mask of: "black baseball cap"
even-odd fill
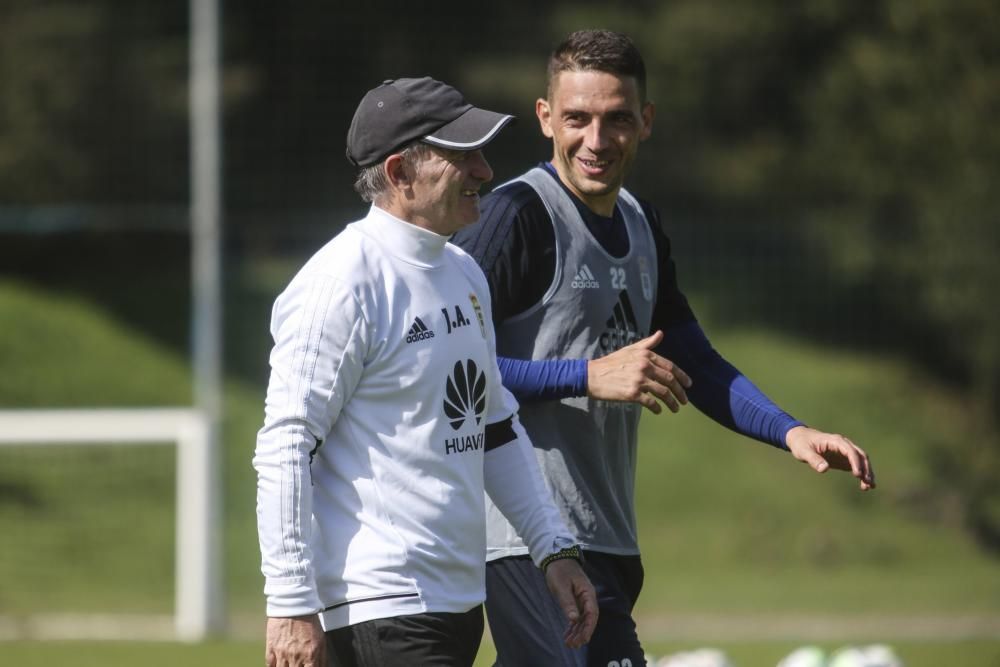
[[[451,150],[468,151],[479,149],[491,141],[515,117],[478,108],[466,102],[462,94],[453,87],[429,77],[387,80],[366,94],[356,110],[347,135],[347,159],[357,167],[367,167],[376,164],[395,151],[416,140]]]

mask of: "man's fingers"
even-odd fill
[[[829,468],[829,464],[826,460],[821,457],[816,456],[818,457],[814,457],[810,464],[817,472],[821,473],[825,473]]]
[[[635,400],[647,408],[655,414],[659,414],[663,411],[660,404],[661,400],[672,412],[676,413],[681,409],[677,399],[668,387],[652,381],[646,383]]]
[[[672,411],[677,412],[675,406],[669,406],[672,402],[682,405],[689,403],[685,387],[691,384],[690,378],[678,367],[668,360],[655,355],[646,365],[640,369],[641,377],[641,390],[651,393],[668,405]]]
[[[688,404],[688,398],[685,390],[679,383],[674,375],[661,375],[660,379],[651,379],[647,380],[644,389],[653,394],[668,405],[673,412],[677,412],[680,405]]]
[[[845,437],[844,439],[848,446],[854,450],[858,458],[859,468],[859,477],[866,482],[871,481],[872,477],[871,465],[867,455],[864,451],[849,439]]]
[[[638,399],[638,402],[653,413],[659,415],[662,411],[662,406],[657,400],[647,393],[642,393]]]
[[[639,403],[655,414],[662,414],[661,402],[666,405],[671,412],[678,413],[682,404],[687,404],[687,396],[681,391],[679,397],[673,388],[651,381],[646,383],[633,400]]]
[[[578,592],[579,605],[582,613],[578,623],[578,634],[579,642],[578,646],[581,646],[589,641],[596,627],[599,613],[595,591],[589,583]]]
[[[571,625],[576,624],[580,617],[580,612],[577,607],[577,602],[571,590],[565,589],[560,589],[557,593],[557,601],[564,614],[569,621]]]
[[[824,473],[830,468],[830,464],[827,459],[818,453],[810,449],[800,456],[800,460],[807,464],[817,472]]]
[[[597,606],[596,591],[587,579],[575,580],[573,585],[575,605],[579,613],[577,618],[570,628],[572,634],[573,648],[578,648],[589,641],[596,626],[599,611]]]
[[[875,487],[874,476],[870,461],[866,453],[846,437],[834,435],[824,443],[820,444],[821,454],[830,466],[850,472],[854,477],[858,479],[861,490],[867,490]]]
[[[577,649],[587,643],[587,639],[581,623],[578,621],[569,626],[564,634],[564,644],[571,649]]]
[[[578,648],[584,644],[589,638],[589,633],[585,633],[584,620],[585,622],[585,616],[578,607],[578,601],[575,596],[571,595],[565,596],[560,595],[559,603],[569,623],[566,631],[564,634],[564,641],[567,646],[571,648]]]
[[[668,387],[672,394],[684,405],[688,402],[686,391],[692,384],[690,377],[678,366],[669,360],[654,354],[650,361],[650,365],[645,374],[651,380]]]
[[[849,466],[850,472],[857,478],[861,479],[864,474],[861,459],[855,446],[843,437],[838,437],[832,444],[840,454],[846,458]]]
[[[662,342],[663,336],[663,331],[657,330],[650,335],[632,344],[635,347],[646,349],[653,349]]]
[[[579,648],[588,642],[596,626],[597,616],[596,597],[584,590],[577,593],[574,607],[576,611],[575,618],[570,618],[570,623],[564,635],[564,643],[570,648]]]
[[[653,359],[654,364],[663,372],[663,377],[668,378],[670,382],[674,383],[683,388],[690,388],[692,384],[692,380],[683,369],[678,366],[673,362],[659,355],[655,355]]]
[[[866,466],[866,476],[862,480],[862,487],[864,491],[876,487],[875,473],[867,456],[865,454],[864,459]]]
[[[835,453],[842,457],[843,461],[842,465],[837,466],[850,472],[853,476],[859,480],[860,489],[865,491],[875,487],[874,476],[867,455],[861,450],[848,441],[847,447]]]
[[[875,477],[871,462],[866,452],[855,444],[849,438],[844,438],[850,447],[854,449],[857,454],[859,460],[860,474],[858,476],[862,490],[867,490],[875,487]]]

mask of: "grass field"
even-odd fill
[[[680,415],[644,416],[637,500],[647,579],[637,612],[648,652],[657,655],[704,645],[724,648],[738,667],[770,666],[809,637],[750,637],[709,622],[701,635],[679,634],[668,619],[729,617],[873,619],[864,641],[887,641],[896,646],[908,666],[1000,666],[1000,560],[980,547],[964,527],[961,480],[947,475],[938,462],[964,442],[996,443],[996,435],[966,410],[960,395],[894,359],[818,347],[754,330],[714,331],[708,327],[715,346],[793,414],[815,426],[848,434],[873,455],[880,489],[861,495],[848,476],[833,472],[820,476],[778,451],[731,434],[687,407]],[[169,612],[172,604],[173,470],[170,449],[153,447],[136,456],[113,449],[36,452],[19,447],[0,455],[0,616],[51,611]],[[191,399],[184,355],[165,348],[86,302],[0,281],[0,322],[0,376],[0,405],[8,407],[106,405],[183,405]],[[227,385],[224,459],[226,575],[229,611],[255,620],[262,606],[254,518],[253,438],[261,420],[263,385],[230,380]],[[0,642],[0,665],[183,664],[193,667],[260,663],[259,640],[188,646],[171,644]],[[891,625],[879,635],[879,618],[941,618],[940,632],[932,625],[919,640]],[[263,322],[239,344],[251,354],[266,354]],[[829,650],[856,638],[836,635],[812,640]],[[962,634],[962,618],[980,619],[973,635]],[[254,620],[239,636],[253,636],[259,627]]]
[[[718,348],[794,415],[819,428],[846,433],[872,455],[880,488],[861,494],[847,475],[833,471],[821,476],[779,451],[726,432],[690,408],[677,415],[646,416],[642,423],[642,451],[637,494],[641,539],[647,563],[647,587],[656,593],[642,597],[643,608],[824,611],[1000,611],[1000,562],[980,548],[964,529],[958,480],[948,480],[935,467],[935,450],[978,438],[978,425],[964,419],[960,400],[903,365],[882,359],[820,349],[770,335],[744,332],[714,336]]]
[[[54,665],[73,665],[77,667],[106,667],[110,665],[142,665],[146,667],[174,667],[180,663],[188,667],[212,667],[263,664],[262,646],[260,642],[240,642],[208,643],[190,646],[172,643],[94,642],[8,642],[0,645],[0,657],[3,663],[23,667],[50,667]],[[951,642],[895,642],[892,646],[907,667],[998,667],[1000,663],[1000,642],[976,641]],[[649,647],[651,657],[661,657],[679,651],[688,651],[708,646],[723,651],[735,667],[774,667],[779,660],[803,644],[791,642],[718,642],[713,644],[684,643],[656,644]],[[486,645],[478,657],[474,667],[489,667],[492,663],[492,654]],[[829,654],[843,644],[814,643]]]

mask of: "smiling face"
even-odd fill
[[[403,219],[441,235],[451,235],[479,219],[479,188],[492,179],[493,173],[481,150],[467,151],[455,151],[432,147],[414,162],[411,182],[406,202],[407,214]]]
[[[539,99],[536,103],[536,112],[544,135],[552,139],[554,152],[552,162],[564,184],[572,191],[594,212],[610,217],[619,191],[637,151],[639,142],[650,136],[654,112],[653,104],[641,100],[638,85],[632,76],[623,77],[597,70],[567,70],[558,73],[551,83],[549,99]]]

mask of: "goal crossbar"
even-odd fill
[[[0,410],[0,445],[60,445],[177,443],[176,485],[177,503],[175,552],[175,630],[179,640],[200,641],[220,627],[218,589],[215,580],[218,543],[214,534],[212,476],[213,458],[210,420],[200,410],[184,408],[117,408],[113,409],[66,409]]]

